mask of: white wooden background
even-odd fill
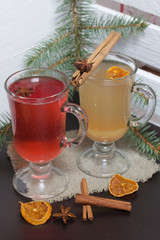
[[[160,1],[158,0],[150,1],[152,0],[113,0],[113,1],[123,4],[128,5],[132,7],[137,8],[142,11],[149,13],[152,13],[153,15],[160,16]]]
[[[4,88],[4,82],[9,75],[15,72],[24,68],[23,62],[26,51],[30,49],[36,43],[45,38],[48,34],[53,33],[56,26],[55,16],[55,11],[58,5],[56,0],[7,0],[0,0],[0,114],[10,110],[9,109],[6,94]]]
[[[58,0],[11,0],[0,0],[0,30],[1,34],[0,39],[0,106],[0,114],[9,111],[8,103],[3,85],[7,77],[14,72],[24,68],[23,61],[26,51],[30,49],[36,43],[45,38],[48,34],[53,33],[56,26],[56,19],[55,11],[58,5]],[[151,62],[155,67],[160,69],[160,32],[158,27],[152,24],[145,32],[137,36],[132,36],[127,40],[120,40],[120,45],[115,47],[115,50],[126,53],[135,58],[139,59],[139,52],[142,51],[142,45],[146,47],[144,53],[145,58],[142,56],[144,62],[148,64]],[[156,110],[156,115],[160,116],[160,98],[159,94],[160,86],[160,81],[159,77],[148,74],[146,75],[146,82],[150,84],[155,90],[158,96],[158,104]],[[99,5],[95,4],[95,10],[100,16],[102,13],[107,14],[112,11],[112,14],[117,14],[117,12],[103,7]],[[160,14],[160,6],[156,4],[154,8],[154,3],[160,2],[158,0],[153,0],[151,5],[152,5],[153,14]],[[149,35],[152,34],[154,41],[154,45]],[[131,2],[138,2],[140,3],[145,1],[136,0]],[[139,70],[140,75],[144,75],[143,71]],[[153,54],[152,59],[150,54],[151,50]],[[136,44],[136,50],[132,47]],[[150,3],[150,0],[146,0],[147,3]],[[149,41],[145,42],[148,37]]]

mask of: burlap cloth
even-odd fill
[[[50,202],[61,201],[67,199],[72,198],[76,193],[81,192],[80,187],[80,183],[83,177],[87,179],[89,193],[105,191],[108,189],[109,178],[100,178],[92,177],[80,171],[76,164],[76,159],[77,157],[83,149],[89,146],[92,146],[93,142],[86,137],[82,144],[78,147],[74,148],[65,148],[58,158],[53,161],[54,166],[59,168],[67,174],[69,178],[69,185],[65,192],[58,196],[52,199],[49,199]],[[127,145],[123,138],[117,142],[116,141],[116,146],[124,151],[131,160],[131,164],[129,170],[123,174],[124,177],[132,179],[138,182],[146,182],[152,175],[160,170],[160,165],[156,164],[153,159],[148,160],[146,157],[141,155]],[[13,167],[15,172],[19,169],[29,164],[19,156],[15,150],[12,142],[8,144],[7,154],[9,155]]]

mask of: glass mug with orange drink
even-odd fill
[[[67,103],[69,84],[68,78],[61,72],[51,69],[39,68],[41,69],[27,69],[15,73],[8,78],[5,83],[11,114],[14,146],[19,155],[29,162],[29,167],[24,168],[16,173],[13,179],[13,187],[22,195],[35,199],[47,199],[58,195],[66,189],[68,184],[68,180],[65,174],[59,169],[52,165],[52,160],[54,159],[62,152],[63,148],[67,147],[79,145],[85,137],[87,129],[87,117],[82,108],[75,104]],[[72,113],[78,118],[79,124],[79,132],[77,138],[68,140],[65,133],[66,125],[66,113]]]
[[[110,177],[117,173],[123,174],[129,167],[130,162],[126,155],[115,147],[114,142],[123,137],[127,131],[129,122],[134,126],[138,126],[147,122],[151,117],[155,109],[156,103],[156,97],[154,91],[147,85],[138,83],[134,85],[134,80],[137,69],[137,65],[134,60],[125,55],[111,51],[101,64],[93,72],[82,85],[79,89],[80,100],[80,104],[86,112],[88,117],[88,127],[87,136],[94,141],[93,147],[87,149],[78,157],[77,162],[78,167],[84,172],[90,175],[98,177]],[[148,108],[143,116],[136,118],[131,117],[131,113],[132,91],[136,92],[138,90],[149,98]]]

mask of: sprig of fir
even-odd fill
[[[134,91],[134,87],[132,89],[132,104],[136,106],[138,106],[142,108],[146,108],[144,107],[147,106],[149,102],[149,98],[143,93],[139,91],[135,90],[137,91]],[[143,79],[138,79],[134,82],[133,86],[137,86],[135,85],[138,83],[143,82]]]
[[[159,162],[160,162],[160,137],[157,137],[157,133],[155,130],[151,131],[149,131],[150,127],[150,125],[142,125],[142,126],[138,128],[130,126],[125,138],[130,140],[128,142],[139,152],[146,155],[149,158],[153,158]]]
[[[3,146],[4,147],[7,143],[8,138],[12,138],[12,129],[11,118],[9,114],[7,112],[6,114],[2,114],[1,116],[0,125],[0,148],[1,150]]]
[[[74,62],[75,62],[90,51],[91,51],[95,48],[93,39],[97,40],[99,39],[103,39],[113,30],[117,32],[121,32],[122,36],[126,38],[131,32],[138,33],[146,28],[147,24],[145,20],[141,17],[134,17],[129,19],[124,16],[114,16],[110,14],[98,17],[95,11],[91,5],[94,2],[91,0],[59,0],[59,6],[56,11],[58,15],[57,22],[57,28],[53,34],[48,36],[44,40],[37,44],[28,52],[25,58],[26,67],[45,67],[57,69],[64,72],[70,79],[75,70]],[[73,100],[73,97],[75,89],[72,87],[70,87],[69,96],[69,100]]]

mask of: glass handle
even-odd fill
[[[153,89],[147,85],[145,84],[140,83],[136,83],[133,87],[133,92],[140,94],[146,99],[147,99],[147,108],[145,110],[144,114],[140,117],[133,117],[132,115],[131,122],[131,123],[133,127],[137,127],[141,125],[142,124],[144,124],[149,121],[153,114],[155,110],[156,106],[156,95]]]
[[[63,106],[62,110],[63,112],[70,113],[77,117],[79,124],[79,129],[77,137],[76,137],[72,139],[66,139],[63,143],[63,147],[65,147],[78,146],[84,139],[86,135],[88,126],[88,121],[87,116],[83,109],[79,106],[76,104],[71,103],[67,103]]]

